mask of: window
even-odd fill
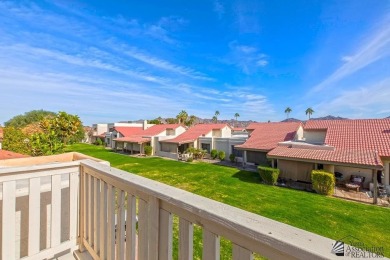
[[[319,170],[323,170],[324,169],[324,165],[322,164],[317,164],[317,169]]]
[[[242,156],[243,152],[242,151],[235,148],[233,144],[231,147],[232,153],[233,154],[237,157],[242,157],[243,155]]]

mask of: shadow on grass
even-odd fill
[[[261,183],[260,181],[260,177],[258,173],[254,172],[247,171],[241,170],[237,172],[231,177],[237,178],[241,181],[242,181],[250,183]]]

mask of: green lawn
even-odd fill
[[[342,200],[337,198],[323,196],[311,193],[284,188],[264,185],[260,183],[258,174],[233,168],[203,163],[186,163],[158,158],[135,158],[118,154],[97,146],[82,144],[68,146],[67,151],[77,151],[91,156],[109,161],[112,166],[130,172],[216,200],[287,224],[333,239],[338,239],[351,235],[363,242],[368,246],[385,246],[385,255],[390,258],[390,251],[388,234],[390,234],[390,209]]]

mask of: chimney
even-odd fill
[[[147,128],[147,120],[144,120],[143,123],[143,130],[146,130]]]

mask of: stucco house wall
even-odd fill
[[[304,131],[303,136],[304,140],[309,143],[319,144],[323,144],[325,141],[326,135],[326,131],[324,130],[315,130],[317,131],[312,130],[310,131]]]

